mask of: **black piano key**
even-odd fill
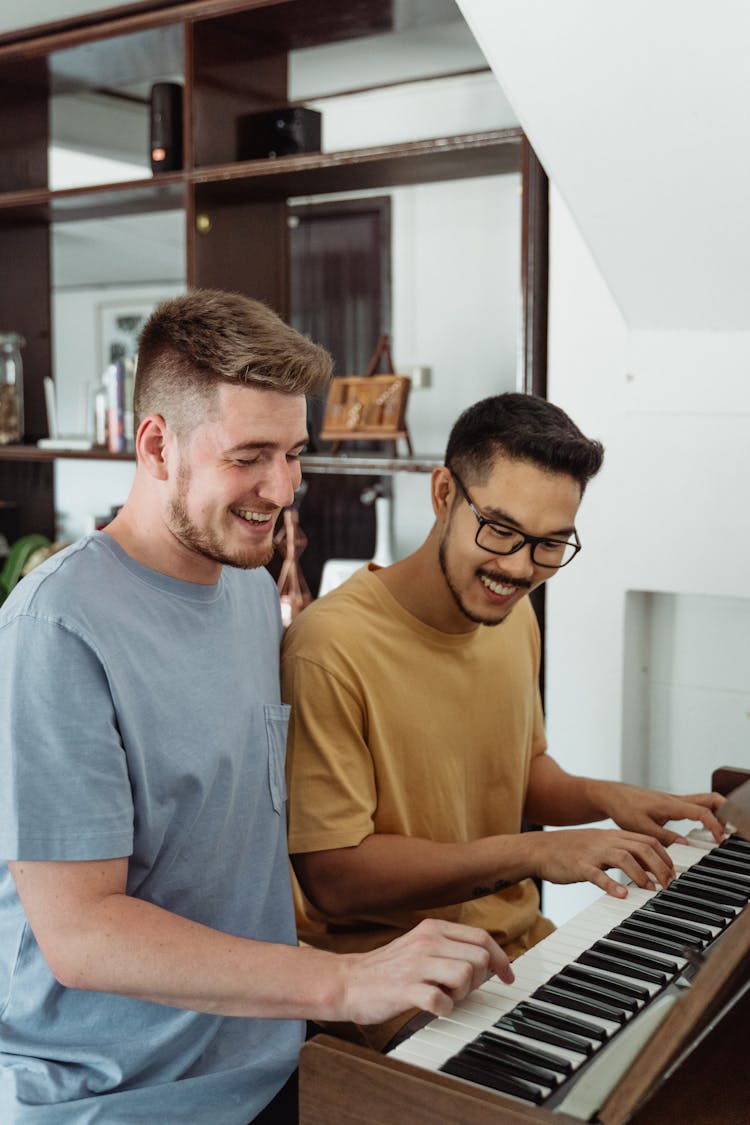
[[[722,927],[733,918],[734,913],[703,902],[696,896],[688,896],[670,889],[659,894],[659,901],[692,910],[705,924]]]
[[[687,946],[702,948],[707,944],[707,940],[676,929],[672,922],[655,913],[644,913],[636,912],[619,923],[619,927],[626,927],[630,930],[658,940],[672,943],[677,947],[676,952],[683,956],[682,951]]]
[[[586,950],[576,960],[580,963],[621,975],[661,986],[665,985],[668,979],[666,974],[662,972],[654,972],[615,956],[603,955],[592,950]]]
[[[684,946],[678,941],[670,941],[639,931],[637,927],[630,927],[624,923],[609,932],[606,937],[612,939],[617,939],[640,948],[670,955],[683,956],[682,950]]]
[[[603,1043],[609,1038],[609,1034],[605,1028],[580,1018],[553,1011],[527,1001],[522,1001],[514,1010],[525,1017],[527,1016],[551,1028],[582,1036],[596,1042]]]
[[[692,866],[689,870],[700,876],[703,880],[723,889],[727,889],[743,896],[747,899],[750,895],[750,889],[746,883],[739,882],[732,873],[728,873],[724,870],[708,866],[702,866],[700,861]]]
[[[610,1006],[604,1003],[581,997],[574,992],[557,984],[545,984],[533,992],[530,998],[540,1000],[578,1012],[599,1017],[620,1024],[624,1023],[627,1017],[622,1010]]]
[[[639,1000],[644,1003],[648,1001],[651,995],[650,991],[630,981],[615,980],[602,974],[575,963],[570,963],[564,970],[567,975],[571,975],[595,985],[603,985],[608,989],[629,998]]]
[[[441,1072],[470,1081],[539,1105],[547,1098],[549,1091],[545,1088],[513,1077],[507,1074],[497,1072],[489,1073],[478,1065],[475,1060],[468,1060],[460,1056],[455,1056],[448,1060],[439,1068]]]
[[[496,1046],[498,1050],[505,1057],[516,1059],[548,1070],[559,1076],[566,1077],[572,1073],[573,1068],[570,1061],[552,1052],[512,1041],[502,1035],[498,1035],[489,1028],[478,1036],[476,1040],[489,1047]]]
[[[665,901],[681,899],[686,904],[709,915],[714,915],[717,920],[715,924],[725,924],[734,918],[736,911],[732,908],[702,897],[700,889],[686,883],[679,887],[675,881],[664,894]]]
[[[711,867],[725,872],[750,885],[750,872],[746,863],[716,849],[714,852],[708,853],[693,866],[700,866]]]
[[[595,1000],[599,998],[602,1002],[612,1007],[633,1013],[639,1010],[640,1005],[636,1000],[622,996],[609,989],[605,981],[591,985],[564,970],[550,978],[549,984],[564,984],[567,990],[572,991],[584,998],[588,997]]]
[[[662,915],[672,917],[699,925],[716,925],[716,923],[709,922],[698,912],[681,904],[664,900],[659,896],[644,904],[641,909],[656,912]],[[707,936],[712,939],[713,935],[709,931]]]
[[[593,944],[591,948],[594,952],[619,957],[635,965],[651,971],[673,975],[677,972],[679,967],[677,963],[670,959],[654,956],[650,956],[634,949],[626,948],[618,942],[602,939]]]
[[[590,1041],[580,1036],[555,1030],[527,1017],[520,1017],[515,1010],[495,1021],[494,1027],[532,1039],[550,1046],[557,1046],[588,1057],[593,1053],[593,1046]]]
[[[747,840],[737,835],[732,835],[724,840],[719,846],[719,850],[723,852],[732,853],[736,854],[741,857],[745,857],[750,864],[750,841]]]
[[[485,1043],[480,1037],[470,1043],[465,1045],[460,1053],[462,1058],[475,1061],[481,1067],[491,1073],[508,1075],[518,1080],[528,1081],[544,1087],[549,1091],[555,1089],[563,1080],[562,1076],[552,1071],[526,1062],[520,1059],[511,1057],[502,1051],[496,1051],[492,1045]]]
[[[750,874],[750,857],[743,847],[742,840],[733,843],[729,840],[713,849],[713,852],[706,852],[703,859],[718,859],[723,863],[729,863],[738,868],[741,874]]]
[[[740,910],[746,903],[746,896],[728,889],[718,888],[705,879],[699,872],[693,873],[689,871],[682,875],[671,885],[682,893],[690,893],[692,888],[703,899]]]
[[[643,923],[656,928],[670,935],[683,940],[687,943],[698,944],[703,947],[713,940],[713,933],[708,928],[692,922],[677,919],[654,909],[652,900],[627,917],[629,922]]]

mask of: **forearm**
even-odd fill
[[[370,913],[374,910],[430,910],[485,896],[536,873],[537,863],[535,834],[498,835],[467,842],[447,843],[397,835],[374,834],[367,837],[356,847],[293,856],[295,870],[305,892],[315,906],[330,917],[345,917]]]
[[[563,770],[552,758],[545,754],[534,759],[531,767],[524,812],[525,818],[532,823],[553,826],[560,826],[593,823],[611,814],[607,811],[608,795],[613,783],[570,774]]]
[[[249,940],[217,931],[125,894],[114,894],[85,912],[69,930],[57,930],[49,951],[42,948],[55,975],[68,987],[113,993],[187,1009],[224,1015],[287,1018],[341,1019],[345,992],[344,963],[334,956],[314,950]]]

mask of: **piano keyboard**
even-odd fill
[[[673,845],[668,848],[678,875],[668,888],[650,892],[630,884],[626,900],[604,896],[512,963],[516,979],[509,987],[494,978],[473,992],[446,1017],[438,1017],[395,1048],[389,1056],[430,1071],[439,1071],[535,1105],[544,1105],[587,1121],[698,969],[701,958],[750,900],[750,842],[734,835],[717,845],[703,829],[690,833],[691,846]],[[617,1038],[617,1052],[606,1049]]]

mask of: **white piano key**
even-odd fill
[[[516,1001],[507,1000],[505,1004],[497,1005],[486,1005],[468,998],[455,1007],[452,1012],[445,1016],[439,1018],[451,1024],[473,1029],[479,1031],[491,1026],[498,1019],[516,1006]]]
[[[456,1052],[455,1045],[449,1042],[441,1047],[439,1043],[435,1044],[434,1040],[425,1036],[426,1028],[419,1035],[406,1040],[391,1051],[387,1057],[413,1063],[422,1067],[436,1071]]]
[[[676,871],[686,870],[705,855],[707,850],[713,850],[698,846],[675,844],[671,844],[666,849],[674,865]]]

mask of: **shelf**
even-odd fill
[[[303,473],[350,475],[391,475],[405,472],[412,473],[428,473],[443,463],[438,455],[419,455],[411,457],[396,457],[378,453],[356,454],[343,453],[337,455],[311,454],[301,458]],[[95,461],[133,462],[135,458],[133,452],[114,453],[100,449],[83,450],[41,449],[33,445],[0,445],[0,461],[45,462],[73,459]]]
[[[521,129],[510,128],[330,153],[318,152],[217,165],[188,171],[164,173],[149,179],[52,191],[39,189],[0,194],[0,223],[66,221],[176,209],[185,206],[184,192],[188,185],[198,186],[201,205],[279,199],[310,194],[395,186],[515,172],[520,170]]]
[[[389,455],[369,454],[351,454],[344,453],[336,455],[312,454],[302,457],[301,461],[303,473],[350,475],[393,475],[403,473],[429,473],[443,464],[442,458],[436,455],[418,455],[410,457],[394,457]]]
[[[328,153],[308,153],[278,158],[234,163],[199,169],[187,174],[187,178],[201,188],[201,202],[226,202],[286,198],[293,196],[397,186],[516,172],[520,171],[521,129],[494,130]]]
[[[97,185],[54,191],[39,189],[0,194],[0,223],[67,221],[108,217],[149,212],[179,209],[183,207],[186,181],[184,172],[162,173],[157,177],[114,184]]]
[[[134,456],[133,452],[114,453],[101,449],[78,450],[70,449],[53,449],[39,448],[34,445],[21,445],[0,445],[0,461],[12,461],[31,462],[35,461],[50,462],[60,459],[80,459],[102,461],[134,461]]]

